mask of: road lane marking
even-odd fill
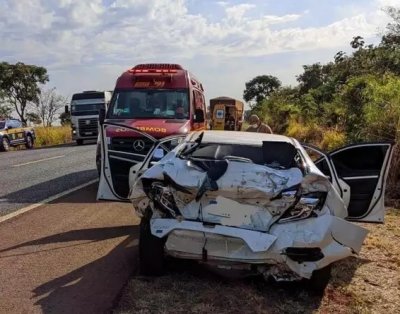
[[[56,156],[42,159],[28,162],[20,164],[12,165],[12,167],[18,167],[27,165],[36,163],[49,160],[61,158],[66,156],[64,155],[59,155],[61,156]]]
[[[67,195],[78,190],[79,190],[96,182],[98,182],[98,178],[90,181],[75,187],[63,192],[54,195],[42,201],[17,210],[9,214],[2,216],[0,216],[0,223],[1,223],[15,217],[20,215],[33,209],[51,202],[57,199]]]

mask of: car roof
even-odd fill
[[[283,135],[272,134],[252,132],[234,131],[223,131],[207,130],[205,131],[197,131],[193,132],[188,136],[188,140],[194,140],[202,133],[204,133],[203,137],[202,142],[208,143],[229,144],[237,144],[253,146],[262,146],[262,142],[285,142],[297,146],[295,141],[291,138]]]

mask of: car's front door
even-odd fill
[[[347,220],[371,222],[383,222],[385,213],[384,200],[386,181],[389,170],[393,147],[391,143],[364,143],[351,145],[326,153],[310,145],[303,145],[307,150],[311,150],[319,155],[315,162],[320,171],[328,177],[342,198],[347,208],[348,214]]]
[[[337,177],[343,190],[350,189],[350,199],[347,207],[349,220],[372,222],[383,222],[385,210],[384,201],[386,181],[389,171],[392,152],[392,143],[365,143],[363,144],[356,144],[341,148],[329,153],[329,158],[334,168]]]
[[[140,130],[135,128],[116,123],[105,122],[100,128],[101,150],[101,156],[100,179],[97,196],[97,199],[106,200],[127,201],[130,188],[130,180],[132,180],[132,171],[136,171],[139,174],[150,166],[152,161],[162,158],[174,145],[172,142],[176,137],[170,137],[159,140]]]

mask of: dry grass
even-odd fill
[[[54,145],[63,144],[72,142],[71,134],[71,130],[70,126],[59,126],[55,127],[35,127],[36,139],[35,143],[35,147],[49,146]]]
[[[69,126],[54,126],[52,127],[34,127],[36,138],[34,143],[34,147],[43,147],[57,145],[70,143],[72,142],[71,127]],[[20,150],[25,149],[25,145],[19,145],[15,147],[11,147],[11,150]]]
[[[400,212],[392,209],[387,216],[386,225],[378,225],[366,224],[365,226],[371,231],[359,257],[347,259],[336,264],[333,270],[332,278],[323,296],[317,296],[307,292],[302,285],[290,285],[284,286],[266,282],[258,279],[242,279],[230,280],[214,275],[198,266],[192,266],[185,264],[177,264],[169,271],[168,275],[158,278],[134,277],[128,284],[115,311],[117,313],[272,313],[400,313],[400,248],[398,244],[400,240]]]

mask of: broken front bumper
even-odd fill
[[[214,261],[255,264],[286,265],[291,271],[304,278],[310,278],[313,271],[324,267],[330,264],[359,252],[367,233],[366,229],[329,214],[294,222],[273,225],[268,233],[220,225],[205,225],[200,222],[183,220],[156,218],[151,220],[151,231],[153,235],[161,238],[167,237],[165,248],[167,254],[175,257],[208,261]]]

